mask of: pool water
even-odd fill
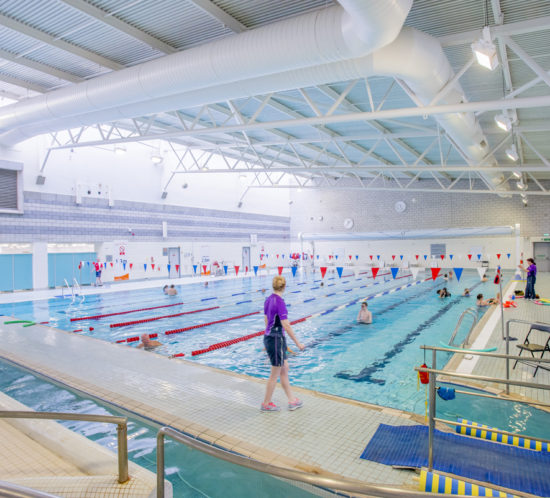
[[[407,270],[400,270],[395,281],[390,275],[380,275],[373,281],[369,273],[354,274],[344,269],[344,275],[328,274],[322,280],[319,274],[288,276],[285,296],[291,321],[312,315],[319,315],[295,325],[296,334],[307,347],[304,351],[289,355],[292,383],[313,390],[423,414],[425,410],[425,387],[419,387],[414,367],[424,363],[424,355],[419,346],[447,344],[460,315],[467,307],[475,307],[475,295],[482,292],[486,298],[495,295],[498,289],[492,282],[480,282],[477,271],[464,270],[460,281],[427,280],[420,274],[417,281],[413,281]],[[271,277],[257,277],[210,282],[209,286],[195,284],[178,287],[179,296],[163,296],[161,289],[130,291],[87,296],[82,303],[59,299],[11,304],[0,307],[0,313],[30,320],[47,321],[53,326],[113,342],[137,336],[145,332],[159,334],[158,340],[164,344],[154,352],[165,355],[184,353],[186,359],[214,367],[266,378],[270,369],[263,347],[262,336],[196,356],[190,354],[219,342],[238,338],[264,329],[263,302],[269,293]],[[110,324],[212,308],[216,309],[111,329]],[[113,313],[183,302],[182,305],[72,322],[70,318]],[[359,301],[367,298],[374,322],[369,325],[356,323]],[[221,322],[171,335],[164,335],[164,331],[201,325],[209,322]],[[503,429],[517,430],[513,415],[517,409],[509,402],[511,412]],[[455,342],[463,341],[471,322],[465,319]],[[452,296],[442,300],[435,292],[445,285]],[[443,366],[451,355],[439,353],[438,365]],[[471,288],[471,297],[461,297],[464,287]],[[513,275],[504,274],[503,285]],[[120,347],[135,347],[138,342],[133,342]],[[475,419],[467,413],[458,413],[466,418]]]
[[[166,477],[173,485],[174,497],[251,498],[274,496],[286,496],[290,498],[303,498],[317,496],[300,488],[264,474],[231,464],[190,449],[166,437],[165,442],[165,461]],[[151,471],[156,473],[156,436],[158,428],[111,406],[80,396],[69,390],[42,379],[13,365],[0,361],[0,391],[37,411],[58,411],[72,413],[128,416],[128,446],[129,460]],[[90,439],[116,453],[117,443],[117,425],[90,422],[70,421],[59,421],[62,425]]]

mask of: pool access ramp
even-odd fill
[[[287,411],[285,395],[278,386],[273,400],[284,409],[277,413],[261,413],[260,408],[265,388],[265,380],[220,370],[183,360],[169,358],[153,353],[107,342],[42,325],[24,327],[20,324],[3,324],[11,317],[2,317],[0,328],[0,357],[87,395],[95,397],[160,425],[165,425],[223,448],[262,462],[316,474],[355,479],[366,483],[399,486],[409,489],[417,489],[411,473],[374,462],[362,461],[359,456],[380,424],[400,426],[418,423],[423,419],[416,415],[294,387],[295,392],[304,402],[304,407],[295,411]]]

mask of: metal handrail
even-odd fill
[[[506,358],[507,365],[510,359],[524,358],[517,356],[513,356],[506,354],[492,353],[459,349],[453,350],[432,346],[421,346],[421,349],[432,351],[432,368],[422,367],[415,367],[415,371],[420,372],[424,372],[429,374],[429,413],[428,426],[429,430],[428,451],[428,467],[429,471],[433,471],[433,446],[434,440],[435,422],[444,420],[436,418],[435,414],[436,410],[436,376],[439,374],[449,377],[462,378],[472,380],[478,380],[500,384],[506,384],[508,394],[509,386],[513,385],[545,390],[550,390],[550,385],[540,384],[530,382],[510,380],[507,370],[507,378],[505,379],[455,372],[450,372],[437,369],[437,358],[436,356],[438,351],[455,352],[459,354],[467,354],[500,358]],[[540,359],[534,359],[540,363],[545,363],[550,362],[550,360]],[[550,407],[550,404],[537,403],[536,405]],[[490,429],[496,432],[506,433],[497,429]],[[504,400],[509,400],[506,398],[498,398]],[[466,394],[474,394],[470,393],[463,392]],[[451,422],[456,425],[460,425],[453,422]]]
[[[68,279],[64,279],[65,286],[70,290],[73,297],[74,300],[74,290],[72,288],[69,284],[67,280]],[[64,299],[64,291],[65,287],[62,286],[62,296]]]
[[[83,303],[85,299],[85,297],[82,293],[81,287],[76,278],[73,278],[73,288],[77,290],[77,292],[75,292],[75,297],[77,296],[81,296],[82,298],[80,302],[81,303]]]
[[[345,491],[383,498],[390,498],[397,497],[401,498],[430,497],[449,497],[444,494],[423,492],[368,484],[348,479],[341,479],[311,474],[287,468],[279,467],[257,461],[225,450],[206,443],[168,427],[161,427],[157,434],[157,498],[164,498],[164,480],[165,476],[164,443],[165,436],[185,445],[219,459],[250,469],[284,479],[303,482],[313,486]],[[465,495],[454,495],[460,497]]]
[[[0,418],[35,419],[60,420],[83,421],[117,424],[118,456],[118,482],[123,483],[128,481],[128,460],[127,437],[127,418],[123,417],[91,414],[82,414],[58,412],[10,411],[0,410]]]
[[[60,498],[56,495],[53,495],[42,491],[30,488],[16,484],[4,481],[0,481],[0,496],[4,497],[13,498]]]
[[[468,345],[470,336],[478,320],[478,309],[471,307],[469,307],[462,312],[458,320],[452,335],[449,341],[449,346],[454,346],[454,340],[457,334],[461,324],[467,314],[474,316],[473,317],[473,322],[467,335],[465,339],[460,346]]]

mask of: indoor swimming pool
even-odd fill
[[[384,270],[373,281],[371,273],[344,271],[341,278],[334,272],[321,279],[319,274],[287,276],[288,286],[285,295],[291,321],[311,317],[295,325],[296,333],[307,347],[304,351],[289,355],[292,382],[299,386],[321,392],[421,414],[425,414],[425,387],[419,389],[414,368],[425,362],[420,346],[447,343],[460,315],[466,308],[475,306],[475,295],[480,292],[487,297],[494,296],[498,289],[491,280],[481,283],[477,271],[465,271],[459,280],[427,279],[427,270],[414,281],[407,270],[400,270],[395,279]],[[132,340],[144,332],[157,334],[163,345],[154,352],[167,356],[184,353],[186,360],[266,379],[270,368],[263,349],[262,336],[227,344],[263,329],[263,301],[270,292],[271,277],[259,276],[248,278],[178,286],[178,296],[164,296],[161,289],[138,290],[87,296],[75,300],[59,299],[11,304],[0,307],[0,313],[22,319],[48,322],[52,326],[112,342]],[[460,403],[441,402],[440,406],[447,416],[462,416],[510,430],[542,434],[535,417],[527,417],[527,428],[517,422],[521,407],[495,408],[494,415],[499,417],[499,426],[483,403],[472,402],[473,414],[459,413],[456,408]],[[356,319],[360,300],[367,299],[374,318],[371,325],[357,324]],[[441,300],[435,291],[444,286],[451,292],[451,297]],[[465,321],[455,341],[463,340],[470,326]],[[202,351],[221,342],[228,345],[193,356],[193,351]],[[165,318],[124,326],[110,326],[160,317]],[[123,342],[117,347],[136,347],[137,341]],[[441,367],[451,355],[440,354],[438,361]],[[471,297],[461,296],[466,286],[471,290]],[[185,331],[167,335],[163,332],[181,329]],[[79,319],[99,315],[109,315],[99,318]]]

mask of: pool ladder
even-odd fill
[[[450,339],[448,344],[449,346],[460,347],[468,346],[469,344],[471,334],[476,325],[478,321],[478,309],[474,307],[470,307],[463,311],[458,320],[452,335]],[[473,321],[471,326],[466,337],[463,342],[459,345],[454,344],[454,341],[462,323],[464,319],[468,315],[473,317]]]
[[[67,280],[68,279],[64,279],[65,286],[63,287],[62,288],[62,296],[64,299],[64,293],[65,289],[70,290],[72,297],[72,303],[74,303],[76,299],[77,296],[82,296],[81,303],[85,300],[85,297],[82,295],[81,288],[76,278],[73,278],[73,284],[71,287],[69,284]]]

